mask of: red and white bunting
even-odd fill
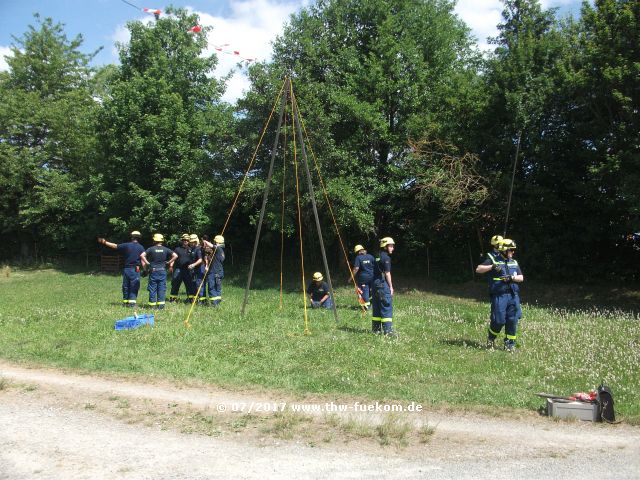
[[[144,7],[143,10],[146,13],[148,13],[156,15],[159,15],[163,12],[159,9],[149,8]]]
[[[224,47],[228,47],[231,45],[229,44],[222,44],[220,45],[214,45],[214,49],[218,52],[238,57],[244,61],[248,63],[252,62],[256,60],[255,58],[248,58],[241,55],[240,51],[236,50],[232,50]]]
[[[202,27],[200,25],[196,25],[192,27],[187,31],[190,33],[198,33],[202,31]]]

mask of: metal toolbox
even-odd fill
[[[574,418],[580,420],[598,422],[598,405],[595,403],[572,401],[561,401],[548,398],[547,401],[547,413],[549,417],[568,418]]]

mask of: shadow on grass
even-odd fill
[[[362,334],[372,334],[371,329],[361,327],[341,326],[336,329],[349,333]]]
[[[640,285],[628,283],[618,285],[606,284],[577,284],[540,282],[528,280],[521,287],[521,300],[524,305],[561,309],[569,311],[598,309],[615,310],[640,315]],[[394,274],[394,284],[399,294],[418,292],[472,300],[488,304],[487,283],[479,276],[476,281],[453,283],[440,282],[421,276],[402,276],[402,265],[398,265],[398,275]],[[44,269],[54,269],[67,274],[99,275],[121,277],[121,273],[101,273],[95,262],[83,262],[84,257],[80,255],[76,261],[54,262],[9,265],[19,270],[34,271]],[[250,290],[280,290],[280,269],[268,268],[261,265],[254,273]],[[225,265],[226,275],[223,284],[244,289],[247,281],[248,267],[236,261],[236,265]],[[283,289],[286,293],[301,292],[300,272],[291,269],[285,271]],[[338,275],[334,275],[334,290],[352,285],[338,279]],[[358,305],[351,305],[347,308],[359,309]],[[306,283],[311,283],[308,277]]]
[[[452,346],[464,348],[471,348],[481,350],[486,350],[486,345],[475,340],[463,339],[445,339],[439,341],[439,343]]]
[[[640,285],[634,284],[617,285],[605,284],[583,284],[545,283],[533,281],[527,281],[521,286],[520,297],[523,304],[530,306],[553,308],[570,311],[595,309],[602,310],[617,310],[634,314],[640,314]],[[489,298],[487,284],[479,278],[476,282],[454,283],[447,283],[437,282],[423,278],[407,277],[398,276],[394,276],[394,285],[399,285],[395,289],[402,293],[416,291],[451,297],[473,300],[489,305]]]

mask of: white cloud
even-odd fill
[[[208,34],[209,47],[205,54],[218,54],[218,65],[215,72],[216,77],[224,76],[233,69],[237,69],[228,83],[223,100],[233,102],[243,94],[250,86],[247,78],[242,69],[236,68],[239,57],[225,52],[238,51],[242,57],[255,59],[259,61],[270,60],[272,51],[271,42],[283,31],[283,26],[291,14],[301,7],[301,1],[293,1],[285,3],[272,0],[247,0],[230,3],[231,13],[228,17],[213,16],[203,12],[194,12],[199,15],[202,26],[213,26],[213,31]],[[222,52],[214,50],[217,45],[219,47],[227,43]]]
[[[478,43],[479,48],[484,51],[492,50],[493,46],[487,43],[487,37],[494,37],[498,35],[497,25],[501,22],[502,18],[503,3],[499,0],[459,0],[455,8],[455,12],[470,28]],[[541,5],[543,9],[580,5],[581,0],[541,0]],[[594,0],[589,0],[591,4]]]
[[[5,56],[12,56],[12,52],[10,47],[6,46],[0,46],[0,71],[8,71],[9,67],[7,62],[5,58]]]
[[[498,0],[459,0],[455,8],[455,12],[469,27],[476,38],[480,49],[484,51],[491,49],[491,47],[487,42],[487,37],[493,37],[497,35],[497,30],[496,26],[500,23],[503,4]]]

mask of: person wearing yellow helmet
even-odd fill
[[[312,308],[325,308],[329,309],[333,308],[333,303],[331,298],[329,285],[325,282],[322,273],[318,272],[315,272],[312,281],[307,288],[307,293],[309,297]]]
[[[190,257],[191,262],[187,266],[188,274],[190,278],[189,287],[187,292],[189,302],[193,302],[193,301],[198,293],[198,289],[203,282],[204,274],[204,267],[203,252],[200,244],[200,240],[197,234],[189,234],[189,247],[191,252]],[[200,288],[200,291],[198,301],[203,302],[206,300],[204,288]]]
[[[212,244],[208,238],[203,237],[204,250],[205,252],[204,258],[206,266],[210,264],[206,280],[207,290],[207,296],[210,306],[216,307],[222,302],[222,281],[224,274],[223,262],[225,261],[225,238],[221,235],[216,235]]]
[[[148,290],[149,292],[149,306],[153,308],[164,309],[165,305],[166,287],[167,276],[166,267],[172,268],[175,261],[178,255],[170,249],[163,245],[164,239],[163,234],[157,233],[153,235],[154,246],[150,247],[141,255],[141,259],[143,266],[149,270]]]
[[[491,301],[491,310],[487,341],[487,347],[491,349],[495,348],[495,340],[504,326],[505,329],[504,348],[511,353],[516,349],[517,327],[521,314],[519,294],[520,289],[519,284],[524,281],[524,276],[517,261],[513,258],[516,248],[515,241],[504,237],[498,244],[499,255],[489,253],[486,260],[476,267],[476,272],[487,276]]]
[[[146,250],[139,242],[141,235],[139,231],[135,230],[130,233],[131,241],[119,244],[107,241],[105,238],[100,237],[97,239],[98,243],[114,250],[121,254],[124,258],[124,266],[122,278],[122,283],[123,305],[126,307],[135,307],[137,303],[137,297],[140,285],[140,256]]]
[[[174,250],[177,256],[177,258],[172,269],[170,269],[171,277],[171,289],[169,299],[170,302],[178,302],[180,298],[179,294],[181,285],[184,283],[187,294],[191,289],[191,276],[187,266],[191,263],[191,250],[189,246],[189,234],[186,233],[181,235],[180,243]]]
[[[380,240],[380,251],[374,262],[374,277],[373,284],[374,290],[372,298],[372,331],[377,334],[382,333],[387,336],[392,337],[397,337],[397,333],[393,330],[393,296],[394,292],[391,273],[391,255],[395,248],[395,243],[392,237],[385,237]]]
[[[365,248],[361,245],[357,245],[354,249],[356,255],[353,264],[352,271],[358,287],[360,297],[362,301],[362,305],[366,311],[370,305],[370,298],[373,287],[373,274],[375,258],[370,254],[368,254]]]

